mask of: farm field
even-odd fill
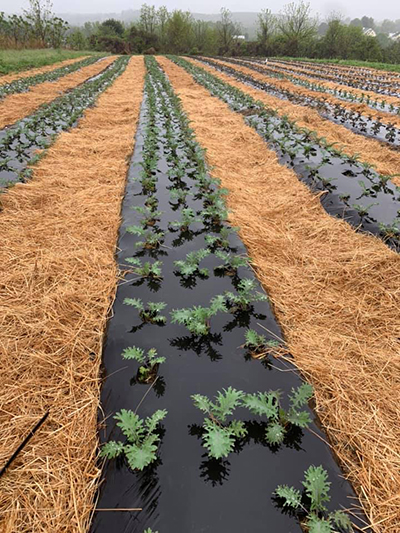
[[[131,532],[135,533],[264,531],[267,523],[274,533],[397,532],[400,521],[399,345],[400,333],[400,74],[361,67],[281,60],[164,56],[84,56],[0,79],[0,284],[1,424],[4,432],[0,446],[0,529],[9,532]]]

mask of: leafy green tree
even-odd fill
[[[269,9],[263,9],[258,15],[258,26],[257,39],[261,46],[261,50],[267,55],[271,53],[272,45],[272,39],[275,34],[276,30],[277,22],[276,18]]]
[[[228,8],[222,7],[220,13],[220,19],[217,23],[217,28],[219,44],[219,53],[224,54],[228,53],[234,41],[234,36],[240,32],[240,26],[234,22],[232,18],[232,14]]]
[[[194,41],[193,24],[193,19],[190,13],[179,10],[174,10],[170,16],[166,24],[166,34],[168,51],[175,53],[184,53],[191,49]]]

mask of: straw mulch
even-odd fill
[[[270,296],[290,350],[297,365],[314,386],[318,413],[347,475],[354,485],[364,508],[377,533],[398,533],[400,521],[400,287],[400,257],[376,238],[355,232],[347,223],[326,214],[319,201],[291,170],[279,164],[276,157],[254,130],[245,125],[241,117],[194,82],[191,76],[163,57],[160,62],[165,69],[187,112],[198,140],[205,149],[214,173],[230,191],[228,198],[232,223],[240,227],[240,233],[254,262],[259,277]]]
[[[304,87],[300,87],[288,80],[279,80],[270,76],[267,74],[262,74],[249,68],[223,61],[215,60],[219,64],[227,66],[245,74],[249,75],[255,79],[262,82],[269,82],[281,89],[290,91],[295,94],[303,95],[312,98],[321,98],[325,101],[335,105],[339,104],[340,105],[348,110],[378,119],[387,124],[391,123],[398,128],[400,124],[400,118],[390,113],[370,108],[366,104],[347,102],[326,93],[321,93],[319,94]],[[400,106],[400,98],[396,101]]]
[[[83,68],[75,72],[62,77],[58,80],[54,82],[44,82],[33,87],[29,92],[10,95],[0,102],[0,130],[30,114],[43,104],[52,101],[66,91],[75,87],[84,82],[89,78],[98,74],[115,60],[117,56],[110,56],[101,61],[89,66]]]
[[[101,352],[107,316],[113,300],[117,278],[115,254],[121,207],[129,158],[133,148],[144,82],[144,57],[134,57],[121,77],[99,98],[97,106],[87,111],[77,128],[62,134],[36,168],[32,182],[16,186],[1,197],[0,230],[2,241],[0,252],[0,423],[2,430],[0,445],[0,465],[4,464],[37,421],[49,410],[49,417],[1,480],[0,505],[0,530],[22,533],[85,532],[89,523],[99,476],[96,460],[97,450],[97,414],[99,400]]]
[[[51,64],[43,67],[30,69],[16,73],[8,74],[4,75],[0,75],[0,86],[6,84],[10,83],[16,80],[36,75],[41,74],[55,70],[59,68],[73,64],[83,60],[90,56],[81,56],[76,58],[75,58]]]
[[[300,105],[296,105],[267,94],[261,90],[255,89],[245,84],[235,80],[231,77],[197,61],[189,60],[223,80],[249,94],[277,111],[281,116],[285,115],[296,122],[300,127],[304,127],[317,132],[320,137],[324,137],[329,143],[336,143],[336,148],[340,148],[349,155],[359,154],[361,160],[369,163],[374,166],[380,174],[393,176],[400,173],[400,152],[393,150],[379,142],[354,133],[342,126],[323,118],[314,110]],[[400,177],[392,178],[395,184],[400,186]]]

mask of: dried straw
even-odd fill
[[[229,190],[228,203],[231,210],[231,222],[241,228],[240,233],[254,262],[258,276],[269,293],[290,350],[297,365],[315,387],[317,411],[348,477],[353,483],[367,515],[377,533],[398,533],[400,521],[400,369],[400,257],[373,236],[357,233],[344,221],[327,215],[319,201],[291,170],[279,164],[274,152],[270,150],[254,130],[244,124],[242,118],[194,82],[191,76],[165,58],[160,58],[160,62],[165,69],[187,112],[198,140],[206,150],[213,172]]]
[[[76,63],[85,59],[90,56],[82,56],[51,64],[43,67],[25,70],[20,72],[0,76],[0,85],[8,84],[16,80],[22,79],[28,77],[37,75],[52,71],[57,69],[63,67]]]
[[[117,278],[115,251],[128,162],[132,150],[143,90],[144,66],[143,57],[133,57],[125,71],[99,99],[96,107],[88,110],[76,129],[63,133],[35,169],[33,181],[16,186],[1,197],[0,230],[2,237],[0,252],[0,353],[1,361],[0,394],[0,421],[2,432],[0,447],[0,465],[4,464],[45,411],[51,410],[47,420],[1,479],[0,510],[0,531],[24,533],[85,532],[89,523],[99,475],[96,464],[97,446],[97,410],[99,405],[100,365],[105,324],[114,295]]]
[[[117,56],[112,56],[77,71],[62,77],[58,80],[54,82],[46,82],[36,85],[27,93],[12,94],[6,97],[0,104],[0,130],[28,115],[38,108],[42,104],[52,101],[66,91],[73,88],[99,73],[103,70],[115,60]]]
[[[336,143],[336,148],[342,148],[348,155],[359,154],[361,160],[374,165],[380,174],[393,176],[400,172],[400,152],[393,150],[379,142],[354,133],[342,126],[322,118],[315,110],[302,106],[296,105],[267,94],[261,90],[252,88],[245,84],[235,80],[233,78],[195,60],[188,60],[210,72],[217,77],[238,88],[274,109],[281,115],[286,115],[300,126],[316,132],[330,143]],[[400,186],[400,178],[391,178],[394,183]]]

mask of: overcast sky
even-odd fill
[[[400,19],[400,4],[398,0],[351,0],[312,0],[311,5],[313,9],[322,19],[332,11],[339,11],[346,17],[352,17],[371,16],[377,20],[381,20],[385,18]],[[226,7],[233,11],[259,12],[262,8],[268,8],[276,13],[290,0],[274,0],[274,2],[266,2],[262,0],[218,0],[222,3],[211,0],[147,0],[148,4],[157,6],[164,5],[170,9],[177,8],[199,13],[218,13],[222,6]],[[53,0],[54,11],[58,13],[100,13],[118,12],[128,9],[139,9],[141,3],[126,0]],[[0,11],[11,12],[17,12],[28,6],[28,0],[0,0]]]

